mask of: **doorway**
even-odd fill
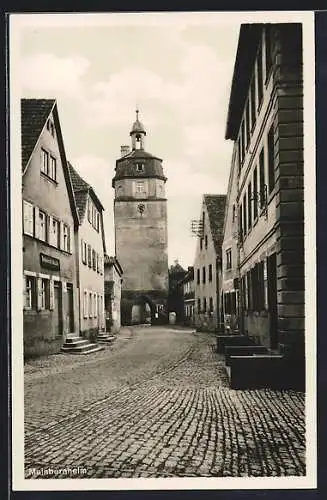
[[[62,335],[62,302],[61,291],[60,282],[58,281],[54,281],[54,297],[53,318],[53,332],[55,336]]]
[[[74,331],[74,303],[73,290],[73,286],[71,283],[67,283],[67,323],[68,333],[73,333]]]
[[[276,349],[278,345],[278,329],[277,306],[277,279],[276,256],[276,252],[267,258],[267,275],[268,297],[268,303],[270,322],[269,328],[270,336],[270,345],[271,349]]]

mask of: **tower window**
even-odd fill
[[[137,181],[135,187],[135,192],[137,197],[140,197],[145,196],[146,193],[145,188],[145,183],[142,181]]]
[[[142,163],[138,163],[137,162],[136,167],[137,172],[144,172],[144,164]]]

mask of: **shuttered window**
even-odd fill
[[[24,200],[23,203],[23,228],[24,234],[31,235],[29,236],[34,236],[34,208],[32,204]]]

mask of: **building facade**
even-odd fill
[[[138,120],[138,110],[136,120],[130,133],[132,145],[131,152],[127,146],[122,146],[122,157],[116,161],[115,174],[112,185],[115,190],[114,211],[116,255],[124,271],[124,278],[122,288],[122,323],[127,324],[143,323],[146,319],[151,322],[164,321],[167,315],[168,279],[167,231],[167,201],[165,193],[166,178],[163,171],[162,160],[145,151],[144,144],[146,133],[143,124]]]
[[[220,294],[221,272],[221,248],[223,236],[224,213],[225,209],[226,195],[209,195],[207,194],[203,196],[200,221],[196,221],[195,231],[198,238],[194,266],[195,311],[195,326],[200,330],[217,331],[220,325],[222,312]]]
[[[239,265],[241,297],[240,303],[243,331],[274,352],[288,354],[301,365],[304,361],[304,258],[303,111],[302,40],[302,25],[295,24],[265,24],[241,25],[228,112],[226,138],[233,140],[237,167],[237,186]],[[229,204],[234,204],[234,196],[230,196]]]
[[[185,276],[182,280],[181,285],[183,288],[184,313],[184,324],[188,326],[195,326],[195,300],[194,277],[194,270],[193,266],[189,266],[187,272]]]
[[[121,325],[121,293],[123,278],[123,271],[117,259],[111,256],[105,255],[104,268],[105,292],[105,302],[106,324],[106,330],[116,334],[120,329]]]
[[[239,331],[240,325],[239,295],[239,266],[238,231],[238,205],[237,201],[238,191],[238,168],[236,151],[234,146],[228,188],[227,192],[222,249],[222,269],[221,292],[223,316],[223,322],[222,327],[226,333],[235,333]]]
[[[78,217],[65,154],[56,101],[51,99],[22,99],[21,104],[22,172],[23,236],[24,338],[24,356],[31,356],[59,352],[69,334],[75,333],[78,327],[78,299],[76,275],[74,229],[78,227]]]
[[[82,337],[92,340],[96,340],[98,334],[105,330],[104,285],[104,265],[105,243],[103,220],[103,207],[92,187],[82,178],[72,165],[68,162],[69,171],[75,197],[79,218],[79,224],[75,233],[75,251],[77,275],[77,283],[79,299],[79,332]]]
[[[176,322],[181,323],[184,321],[184,301],[183,286],[181,282],[187,273],[187,272],[179,263],[177,259],[176,259],[169,269],[169,286],[168,305],[168,309],[169,313],[176,313]]]

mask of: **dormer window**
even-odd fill
[[[138,163],[137,162],[136,167],[137,172],[144,172],[144,164],[142,163]]]
[[[54,125],[53,121],[49,118],[47,121],[46,127],[49,132],[50,132],[53,137],[54,137],[55,134]]]

